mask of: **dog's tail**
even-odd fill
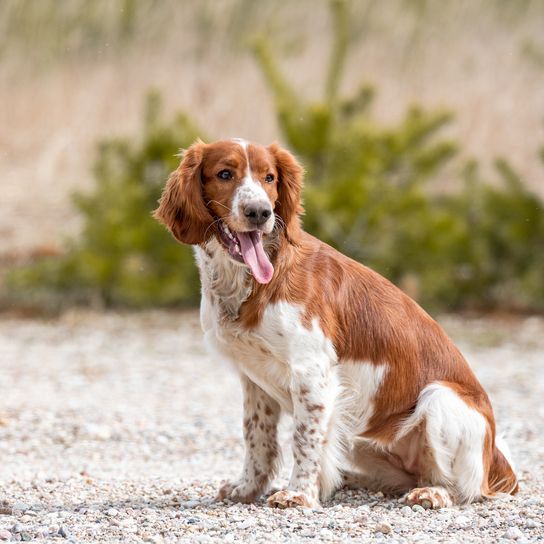
[[[488,494],[493,495],[500,493],[516,494],[519,490],[518,479],[513,467],[513,463],[511,462],[509,449],[505,441],[501,437],[497,437],[493,446],[491,461],[488,474]]]

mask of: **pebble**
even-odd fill
[[[190,500],[192,501],[187,501],[180,504],[181,505],[179,506],[187,509],[191,509],[196,507],[200,505],[200,502],[195,500]]]
[[[237,528],[240,529],[246,529],[254,525],[255,523],[254,519],[248,519],[242,522],[236,524]]]
[[[385,523],[380,523],[375,527],[375,531],[387,535],[385,534],[389,534],[392,532],[392,528],[389,524]]]
[[[424,512],[425,510],[423,507],[417,504],[414,504],[412,507],[412,511],[418,513]]]
[[[0,540],[4,540],[7,541],[11,539],[12,535],[12,534],[9,530],[1,529],[0,532]]]
[[[465,528],[471,525],[471,519],[465,516],[462,515],[455,518],[455,520],[454,525],[459,528]]]
[[[504,533],[503,538],[510,540],[518,540],[523,538],[524,536],[522,532],[516,527],[511,527]]]
[[[117,516],[119,513],[120,512],[116,509],[114,508],[110,508],[106,511],[106,515],[111,516]]]

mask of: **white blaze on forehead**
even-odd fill
[[[240,138],[232,138],[232,141],[238,144],[243,147],[243,148],[246,153],[246,157],[247,155],[247,151],[248,141],[244,139]]]
[[[264,202],[269,203],[268,195],[259,182],[254,180],[250,165],[248,150],[249,142],[240,138],[234,138],[231,140],[242,147],[246,160],[246,172],[241,185],[234,194],[232,204],[232,209],[234,216],[238,219],[243,214],[242,209],[248,202]]]

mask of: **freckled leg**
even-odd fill
[[[280,409],[279,404],[245,376],[241,378],[244,396],[244,437],[246,450],[244,466],[242,474],[237,481],[227,483],[221,487],[218,496],[219,501],[226,498],[234,501],[247,503],[255,500],[266,491],[271,482],[277,474],[280,462],[280,452],[277,440],[277,427],[280,415]]]
[[[326,459],[325,450],[328,446],[326,442],[327,431],[333,409],[338,386],[329,369],[321,371],[318,367],[314,375],[309,375],[308,370],[299,376],[295,375],[292,386],[293,412],[294,422],[293,449],[294,465],[288,489],[277,492],[268,499],[269,505],[279,507],[303,506],[312,508],[319,507],[320,480],[323,467],[322,462]]]

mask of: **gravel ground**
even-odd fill
[[[432,512],[400,505],[395,499],[378,494],[341,490],[321,511],[267,508],[263,503],[246,506],[213,501],[221,480],[235,477],[242,465],[241,397],[236,376],[229,366],[204,354],[196,313],[99,314],[75,312],[52,320],[0,318],[0,541],[143,542],[331,542],[335,541],[450,542],[544,541],[544,406],[544,319],[530,318],[519,321],[443,318],[442,322],[457,341],[493,399],[500,430],[508,437],[522,477],[521,494],[469,506]],[[282,425],[282,436],[288,440],[289,421]],[[282,479],[287,477],[290,461],[287,457]]]

